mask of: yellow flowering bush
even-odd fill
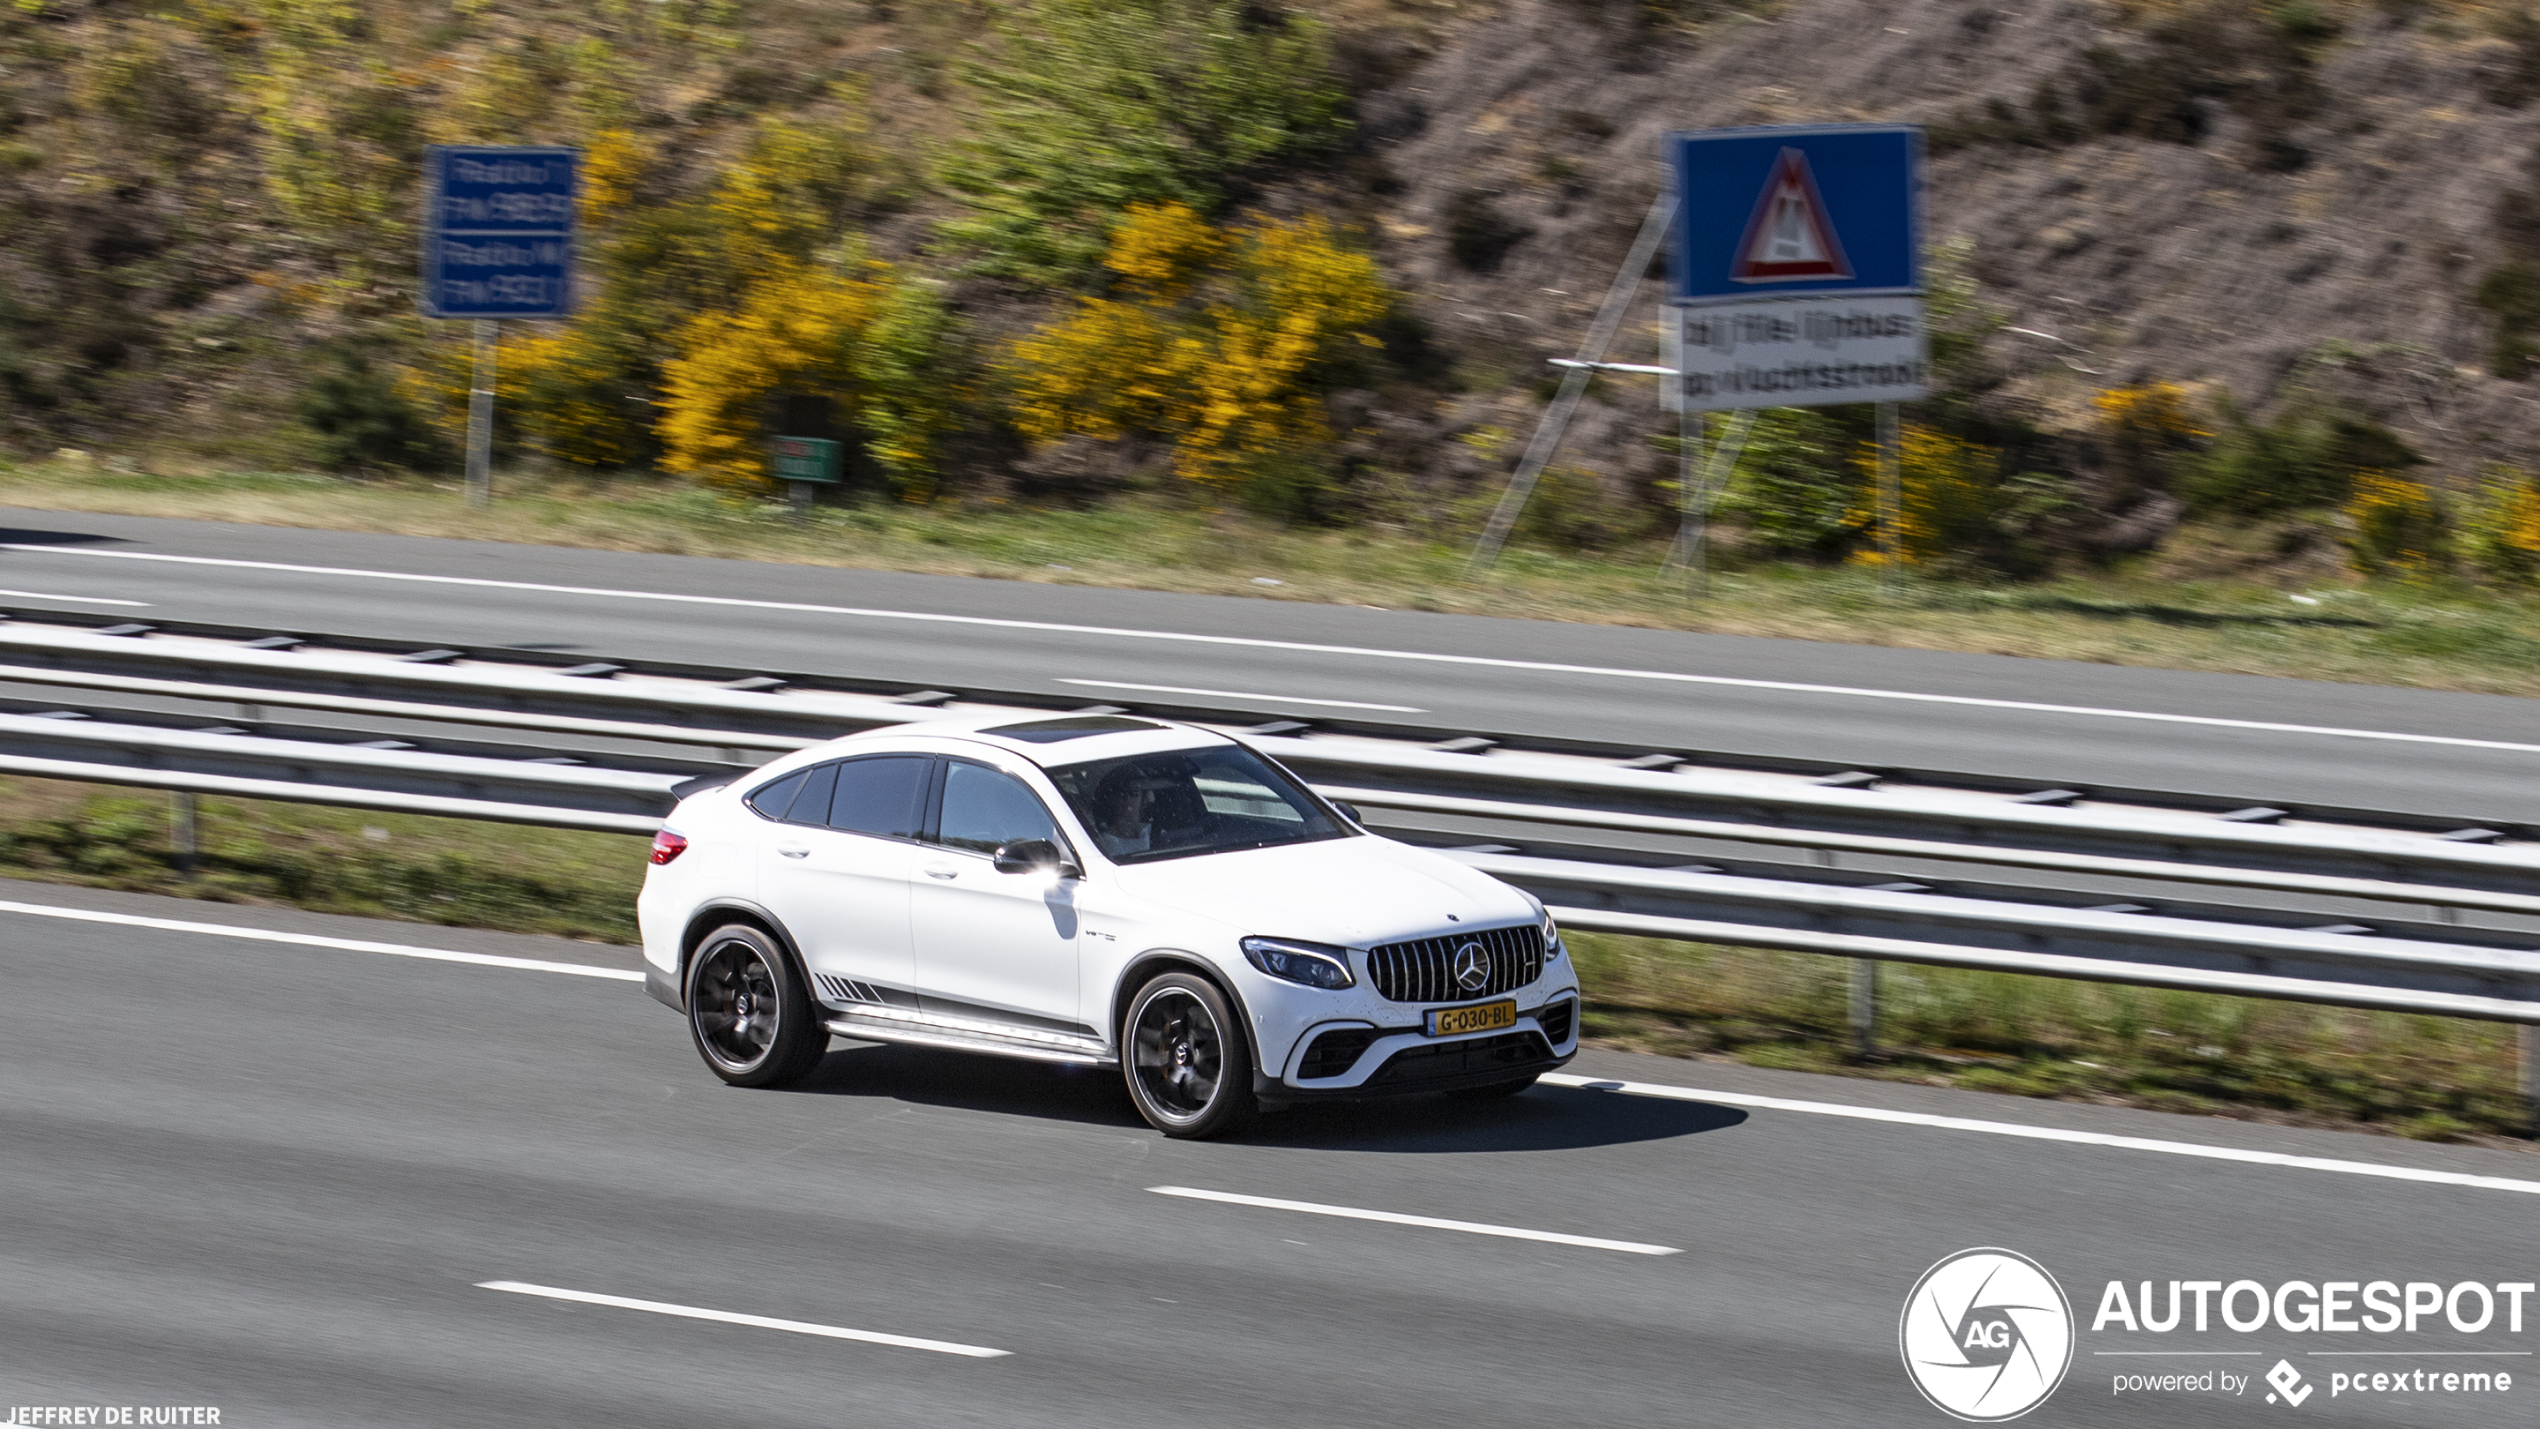
[[[1310,215],[1291,222],[1258,220],[1241,232],[1219,233],[1183,204],[1132,205],[1114,228],[1105,261],[1124,296],[1080,298],[1071,314],[1016,343],[1009,361],[1018,429],[1036,444],[1082,435],[1106,440],[1141,431],[1172,442],[1177,473],[1194,480],[1226,481],[1330,440],[1320,398],[1361,351],[1382,346],[1371,330],[1394,303],[1371,257],[1344,245],[1328,222]]]
[[[2002,503],[1999,487],[1999,454],[1994,449],[1963,441],[1933,427],[1908,423],[1900,431],[1897,559],[1906,566],[1956,563],[1985,553],[1999,538],[1996,516]],[[1854,528],[1874,534],[1872,542],[1851,559],[1858,564],[1877,565],[1886,562],[1885,543],[1875,539],[1879,516],[1877,482],[1878,452],[1875,444],[1863,443],[1854,456],[1864,482],[1860,505],[1849,516]]]
[[[2425,484],[2366,469],[2356,473],[2343,514],[2353,533],[2347,539],[2353,565],[2365,573],[2425,574],[2449,566],[2450,546],[2449,516],[2439,495]]]
[[[766,415],[775,396],[791,392],[825,396],[835,404],[838,423],[864,437],[865,453],[907,492],[921,492],[932,473],[930,454],[960,395],[934,366],[946,317],[932,290],[875,261],[850,271],[776,258],[734,309],[700,312],[681,331],[678,355],[665,363],[660,431],[666,469],[726,485],[753,486],[769,480]]]
[[[2521,469],[2499,465],[2486,468],[2479,490],[2464,510],[2460,543],[2466,556],[2488,575],[2509,582],[2528,582],[2540,576],[2540,483]]]
[[[595,136],[584,152],[580,177],[580,217],[582,224],[597,230],[629,206],[649,161],[649,153],[629,130],[608,129]]]

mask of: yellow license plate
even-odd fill
[[[1512,1027],[1517,1019],[1517,1006],[1513,998],[1488,1003],[1434,1010],[1426,1015],[1426,1034],[1433,1037],[1457,1035]]]

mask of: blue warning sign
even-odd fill
[[[1693,306],[1819,295],[1902,296],[1921,293],[1919,209],[1922,130],[1910,125],[1823,125],[1687,131],[1667,136],[1679,199],[1670,300]]]

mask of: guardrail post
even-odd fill
[[[1850,1020],[1855,1057],[1866,1059],[1875,1053],[1876,1047],[1877,996],[1879,965],[1874,959],[1853,959],[1850,971]]]
[[[171,797],[170,820],[170,841],[173,864],[178,872],[190,875],[195,868],[199,853],[198,816],[198,796],[192,791],[176,791]]]
[[[2530,1128],[2540,1134],[2540,1024],[2519,1024],[2519,1083]]]

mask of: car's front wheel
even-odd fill
[[[818,1066],[827,1049],[830,1034],[786,955],[765,931],[743,923],[716,928],[700,945],[691,962],[686,989],[688,1021],[696,1047],[711,1070],[729,1084],[746,1087],[778,1087],[798,1081]]]
[[[1248,1124],[1257,1109],[1251,1085],[1252,1065],[1248,1039],[1226,996],[1208,980],[1187,973],[1169,972],[1150,980],[1135,995],[1123,1024],[1123,1070],[1130,1096],[1145,1119],[1169,1137],[1195,1139],[1227,1134]]]

